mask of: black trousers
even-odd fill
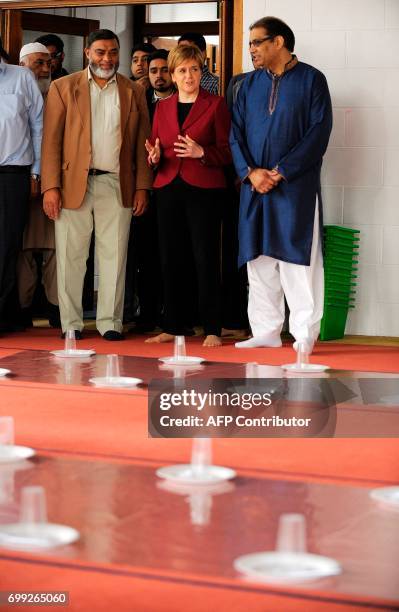
[[[137,297],[140,311],[138,321],[142,324],[151,328],[160,324],[162,303],[162,287],[158,240],[158,236],[155,201],[152,193],[147,211],[141,217],[132,217],[129,239],[126,271],[125,306],[126,317],[132,319],[135,311],[135,296]]]
[[[0,167],[0,329],[16,322],[19,306],[16,278],[16,267],[18,254],[22,247],[23,233],[27,218],[30,193],[30,166],[24,168],[16,168],[8,172]]]
[[[184,334],[187,306],[190,302],[189,290],[190,280],[187,276],[186,260],[190,255],[189,248],[194,260],[197,280],[199,309],[202,324],[206,335],[221,335],[221,289],[220,266],[221,206],[224,189],[203,189],[189,185],[180,179],[164,187],[156,190],[159,241],[164,293],[164,332],[177,335]]]

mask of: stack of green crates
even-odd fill
[[[361,231],[339,226],[329,225],[324,227],[324,262],[325,284],[324,312],[321,323],[320,340],[338,339],[344,336],[348,310],[354,308],[356,288],[358,253],[360,239],[357,235]]]

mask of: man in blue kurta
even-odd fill
[[[263,64],[264,69],[253,72],[242,83],[233,112],[233,121],[230,141],[235,167],[242,182],[239,227],[239,266],[247,264],[249,283],[249,300],[248,311],[253,337],[235,345],[241,348],[265,346],[281,346],[280,335],[284,320],[284,293],[290,309],[290,330],[296,341],[294,348],[298,348],[298,342],[305,342],[307,352],[311,352],[318,335],[323,312],[324,280],[321,243],[322,211],[320,188],[320,174],[323,155],[327,147],[332,125],[331,101],[326,80],[323,74],[313,67],[299,61],[293,53],[295,40],[292,30],[282,21],[273,17],[264,17],[250,26],[250,48],[253,61]]]

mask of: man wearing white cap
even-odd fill
[[[21,49],[19,58],[20,60],[20,65],[29,68],[34,74],[37,80],[41,93],[45,96],[49,89],[51,82],[51,58],[46,46],[37,42],[25,44]]]
[[[56,266],[55,245],[54,224],[43,212],[39,177],[36,178],[37,192],[32,196],[30,201],[28,221],[25,229],[22,250],[19,255],[17,269],[18,289],[20,304],[22,311],[22,324],[32,326],[32,304],[39,279],[38,268],[41,264],[41,276],[43,285],[48,303],[47,310],[50,325],[57,328],[60,324],[58,304]],[[35,42],[24,45],[20,52],[20,65],[29,68],[35,76],[43,97],[47,95],[51,82],[51,58],[47,47],[40,43]]]

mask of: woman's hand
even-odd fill
[[[155,142],[155,145],[152,145],[148,139],[145,142],[145,146],[148,153],[148,163],[151,165],[156,165],[159,163],[161,155],[160,144],[159,138],[157,138]]]
[[[190,138],[187,134],[186,136],[178,135],[179,142],[174,142],[174,150],[177,157],[186,158],[197,158],[199,159],[204,157],[204,151],[203,147]]]

